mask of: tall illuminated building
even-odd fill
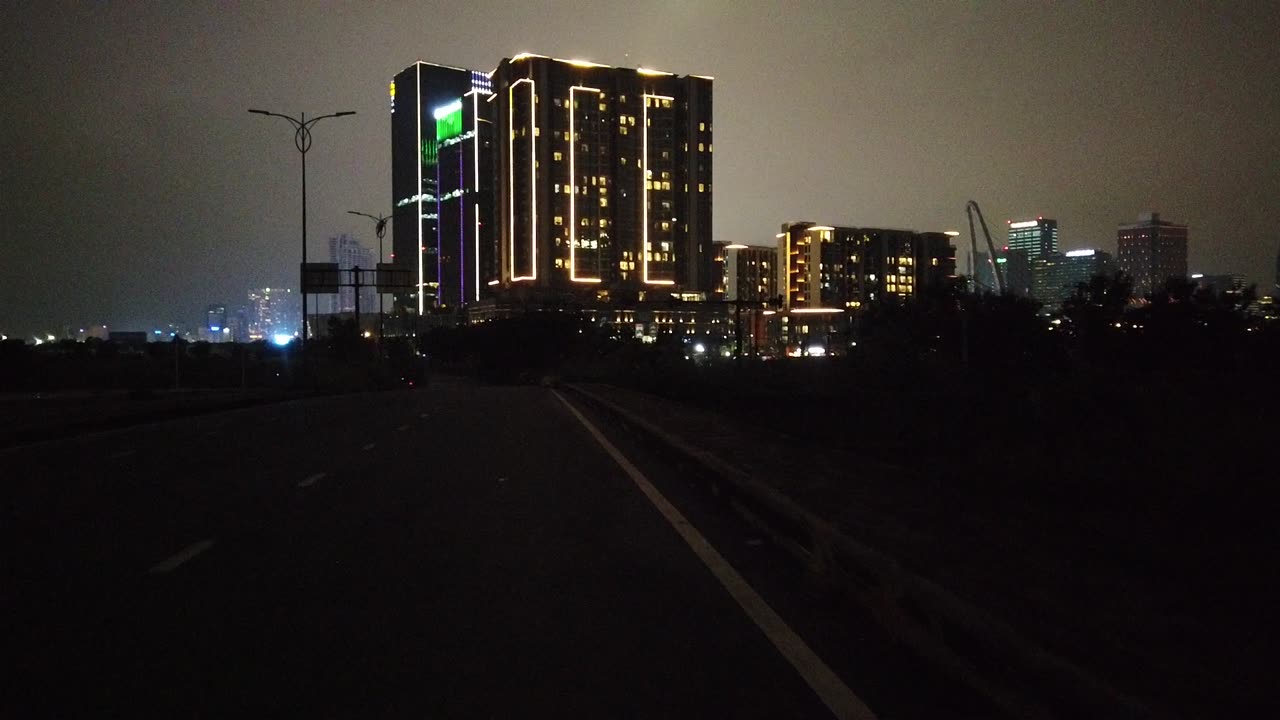
[[[1039,217],[1033,220],[1008,221],[1008,234],[1006,250],[1025,253],[1028,261],[1033,261],[1037,258],[1058,252],[1058,226],[1056,220]]]
[[[402,317],[430,312],[436,307],[443,261],[440,250],[436,152],[438,147],[436,110],[448,105],[470,91],[474,85],[488,84],[486,73],[418,61],[397,74],[390,85],[392,164],[392,203],[396,218],[392,223],[392,262],[409,269],[414,289],[394,294],[392,314]]]
[[[488,90],[487,77],[465,94],[432,112],[435,123],[435,147],[429,168],[434,169],[437,191],[437,276],[440,284],[436,299],[436,310],[458,309],[489,295],[491,286],[486,283],[497,271],[497,229],[493,221],[494,201],[494,131],[492,93]]]
[[[496,218],[499,255],[497,269],[481,279],[514,296],[638,297],[642,294],[711,293],[716,283],[712,267],[712,79],[704,76],[680,76],[656,70],[617,68],[593,63],[522,54],[502,61],[492,75],[495,132]]]
[[[1120,226],[1117,233],[1117,262],[1120,270],[1132,278],[1134,296],[1141,297],[1161,288],[1169,278],[1185,278],[1187,274],[1188,242],[1188,227],[1161,220],[1157,213],[1143,213],[1136,224]]]

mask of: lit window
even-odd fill
[[[553,159],[556,161],[561,161],[563,157],[561,152],[556,150],[553,154]]]
[[[705,147],[704,143],[699,143],[698,148],[699,151],[705,151]]]
[[[700,193],[705,191],[705,187],[704,183],[699,183],[698,186],[698,192],[701,192]]]
[[[562,216],[555,216],[554,219],[554,225],[559,226],[563,225],[563,220]]]
[[[700,122],[699,125],[699,131],[705,131],[705,122]]]
[[[628,133],[628,128],[626,127],[620,127],[619,130],[620,135],[627,135]]]

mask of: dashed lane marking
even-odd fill
[[[149,569],[149,574],[169,573],[195,557],[206,551],[215,543],[211,540],[204,540],[186,547],[178,553],[166,559]]]
[[[362,450],[367,451],[371,450],[375,447],[375,443],[368,443],[362,447]]]
[[[304,479],[298,483],[298,487],[303,488],[308,487],[327,476],[326,473],[320,472],[322,473],[316,473]]]

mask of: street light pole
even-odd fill
[[[347,213],[375,220],[375,232],[379,242],[379,249],[378,264],[383,264],[383,239],[385,235],[387,223],[395,216],[374,215],[352,210]],[[380,349],[383,345],[384,325],[384,305],[382,293],[380,288],[375,288],[377,292],[379,311],[379,327],[378,342]]]
[[[307,120],[305,113],[301,113],[301,119],[269,111],[249,109],[250,113],[282,118],[290,122],[295,130],[294,138],[295,146],[301,155],[302,221],[302,264],[304,268],[307,262],[307,203],[306,180],[306,155],[312,144],[311,128],[321,120],[332,117],[339,117],[357,114],[355,111],[342,111]],[[307,301],[306,288],[301,285],[301,268],[299,269],[300,293],[302,301],[302,338],[305,346],[309,336],[307,325]]]

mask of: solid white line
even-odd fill
[[[362,447],[362,450],[367,451],[372,449],[375,447],[375,443],[368,443]]]
[[[209,549],[214,544],[212,540],[203,540],[189,546],[173,556],[161,562],[149,569],[149,574],[166,573],[174,570],[191,559]]]
[[[557,391],[552,390],[557,397],[633,481],[758,627],[833,713],[837,718],[857,720],[873,720],[877,717],[759,594],[652,484],[596,427]]]
[[[298,487],[302,488],[309,487],[326,476],[326,473],[321,472],[309,476],[298,483]]]

